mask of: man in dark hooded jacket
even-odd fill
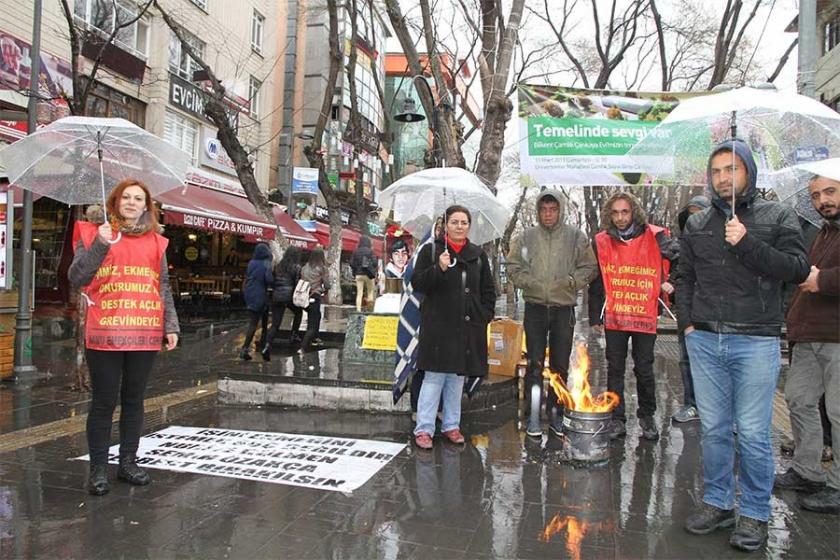
[[[680,361],[679,363],[684,390],[683,404],[672,416],[673,422],[682,423],[700,420],[697,410],[689,358],[685,343],[684,333],[679,330]],[[706,196],[699,195],[692,198],[681,210],[678,215],[678,223],[680,232],[684,232],[687,220],[692,215],[709,207],[710,203]],[[675,270],[672,278],[675,284],[678,276],[678,260],[672,260],[672,266]]]
[[[780,369],[779,339],[784,318],[782,308],[782,282],[803,282],[810,272],[801,231],[794,209],[758,197],[756,190],[757,169],[751,150],[742,140],[734,139],[717,145],[709,158],[708,176],[713,206],[689,217],[681,242],[677,295],[679,327],[685,334],[702,428],[704,491],[702,507],[685,521],[685,529],[692,534],[708,534],[719,528],[736,526],[729,539],[732,547],[751,552],[761,547],[766,539],[774,472],[770,432],[773,399]],[[734,465],[736,458],[733,425],[737,427],[739,487],[735,483]],[[739,489],[739,514],[736,522],[734,510]],[[735,196],[735,214],[731,207]]]

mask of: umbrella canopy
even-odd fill
[[[774,188],[781,202],[792,206],[796,211],[798,215],[815,225],[819,226],[822,222],[822,217],[812,204],[808,187],[808,183],[813,176],[818,175],[840,182],[840,157],[798,164],[778,172],[773,176]]]
[[[510,210],[500,203],[489,188],[474,174],[460,168],[430,168],[406,176],[393,183],[380,194],[379,203],[385,212],[393,210],[394,218],[415,235],[422,236],[429,232],[438,217],[442,216],[446,208],[454,204],[459,204],[470,210],[472,217],[469,238],[473,243],[483,244],[502,236],[507,223],[510,218]]]
[[[759,170],[757,185],[761,188],[771,188],[775,186],[773,173],[796,164],[799,152],[806,151],[840,155],[840,114],[813,99],[799,95],[782,93],[771,90],[743,87],[721,93],[701,96],[681,102],[662,122],[632,148],[628,154],[645,172],[655,175],[657,181],[668,184],[693,185],[707,185],[706,170],[709,155],[717,143],[735,136],[744,140],[752,150]]]
[[[190,161],[189,155],[125,119],[82,117],[65,117],[1,150],[0,161],[5,168],[10,184],[68,204],[88,204],[102,201],[105,190],[109,191],[120,180],[129,177],[142,181],[154,196],[183,184]]]

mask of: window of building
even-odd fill
[[[259,118],[260,110],[260,91],[262,86],[262,82],[251,76],[249,82],[250,116],[255,119]]]
[[[204,11],[207,12],[207,0],[191,0],[192,3],[200,8]]]
[[[831,50],[840,43],[840,14],[838,14],[825,24],[824,31],[824,35],[823,54],[827,54]]]
[[[251,48],[258,53],[262,53],[264,29],[265,27],[265,17],[255,9],[253,12],[251,36]]]
[[[106,38],[118,27],[136,18],[138,13],[137,8],[134,4],[126,0],[115,0],[106,2],[101,0],[76,0],[74,7],[74,18],[84,26],[94,29],[102,36]],[[116,46],[144,60],[148,58],[149,31],[150,27],[148,15],[144,14],[140,19],[118,30],[114,40]]]
[[[99,83],[95,83],[87,98],[85,115],[99,117],[123,118],[143,128],[145,123],[145,104],[112,88]]]
[[[172,111],[167,110],[165,115],[164,124],[164,140],[174,146],[189,154],[192,160],[192,165],[196,165],[197,159],[198,137],[198,126],[195,122]]]
[[[182,48],[181,42],[175,34],[171,33],[170,37],[169,52],[169,67],[170,71],[187,80],[192,81],[194,72],[200,69],[200,65],[187,54],[186,50]],[[186,42],[189,44],[199,57],[204,58],[205,43],[193,35],[183,30]]]

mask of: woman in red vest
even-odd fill
[[[86,359],[90,370],[92,397],[87,420],[87,437],[90,455],[90,476],[87,490],[94,495],[104,495],[110,490],[107,467],[113,413],[118,400],[121,404],[118,478],[134,485],[147,485],[151,477],[136,464],[136,454],[143,425],[145,387],[157,352],[162,348],[173,350],[178,342],[179,325],[169,284],[165,251],[169,241],[161,235],[157,209],[146,186],[134,179],[124,179],[114,188],[106,202],[108,221],[103,223],[77,222],[74,234],[75,256],[67,276],[73,286],[81,289],[81,297],[88,303],[85,330]]]

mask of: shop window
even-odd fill
[[[193,121],[167,109],[165,116],[164,125],[164,140],[189,154],[192,160],[192,165],[197,165],[198,129],[198,125]]]
[[[823,55],[827,54],[831,50],[840,43],[840,14],[838,14],[825,24],[824,31]]]
[[[257,53],[262,53],[263,43],[263,39],[265,24],[265,17],[254,8],[252,18],[251,43],[251,49]]]
[[[83,25],[96,31],[105,38],[109,37],[115,28],[137,17],[137,6],[125,0],[76,0],[74,7],[74,18]],[[115,45],[141,59],[146,60],[148,56],[148,49],[150,25],[148,16],[144,14],[141,18],[129,25],[118,30],[114,40]]]
[[[140,101],[102,84],[96,83],[89,94],[86,104],[86,116],[122,118],[144,128],[145,110],[145,104]]]
[[[71,210],[67,205],[45,198],[38,201],[33,207],[32,246],[35,258],[34,265],[35,285],[36,289],[59,290],[59,268]]]
[[[170,37],[169,52],[169,67],[170,71],[187,80],[192,81],[194,72],[202,69],[197,62],[190,57],[182,46],[181,42],[175,34],[171,33]],[[185,40],[200,58],[204,58],[205,43],[193,35],[183,30]]]

